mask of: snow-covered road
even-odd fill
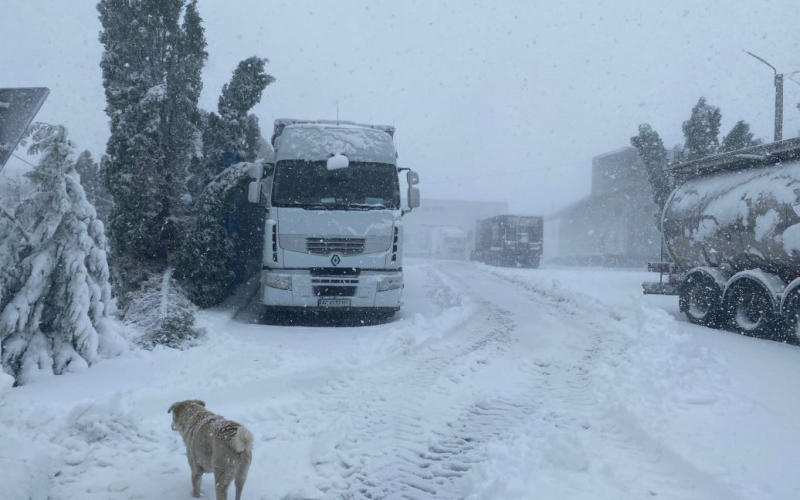
[[[9,446],[0,451],[0,479],[15,478],[15,483],[44,499],[191,499],[188,468],[179,435],[170,430],[169,405],[178,399],[201,398],[211,410],[243,423],[257,436],[245,499],[320,498],[424,498],[749,499],[799,498],[800,397],[795,385],[800,376],[799,348],[697,327],[678,319],[674,298],[641,297],[640,284],[646,273],[579,269],[508,270],[461,262],[417,262],[406,266],[406,304],[396,320],[388,324],[358,327],[273,326],[251,323],[252,313],[223,308],[202,312],[198,321],[210,332],[202,345],[185,351],[135,351],[77,374],[55,377],[12,390],[2,402],[0,436]],[[213,492],[211,476],[202,482],[206,499]]]

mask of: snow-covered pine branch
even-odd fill
[[[108,316],[112,306],[104,227],[91,204],[87,201],[72,159],[72,145],[63,126],[35,124],[30,153],[43,155],[39,164],[29,175],[36,189],[16,210],[14,216],[21,230],[6,232],[0,242],[0,263],[5,268],[12,264],[16,272],[0,274],[0,349],[3,371],[15,377],[19,385],[42,376],[83,369],[97,359],[100,336],[97,329],[98,323]]]

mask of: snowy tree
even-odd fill
[[[232,155],[232,163],[255,161],[259,150],[260,128],[256,116],[247,114],[261,99],[264,89],[275,80],[264,71],[267,59],[251,57],[240,62],[233,74],[230,82],[224,85],[219,99],[217,113],[209,113],[206,118],[206,125],[203,135],[203,159],[195,165],[195,174],[198,179],[195,183],[195,195],[201,194],[207,184],[226,167],[223,157],[226,153]]]
[[[251,179],[252,168],[263,168],[260,164],[246,163],[239,163],[228,168],[214,178],[207,186],[198,201],[196,214],[192,223],[189,227],[182,245],[175,258],[176,275],[184,285],[192,300],[202,307],[208,307],[219,303],[231,289],[235,279],[234,267],[236,256],[234,243],[223,225],[223,214],[233,211],[234,198],[245,190]]]
[[[115,283],[120,289],[122,306],[127,302],[129,293],[154,274],[161,275],[168,266],[169,255],[179,247],[181,232],[189,213],[191,199],[186,190],[187,171],[192,159],[199,151],[199,114],[196,103],[202,88],[200,74],[206,57],[204,34],[194,0],[184,9],[185,0],[102,0],[97,4],[103,29],[100,39],[105,49],[101,63],[111,131],[102,170],[106,187],[113,197],[114,206],[109,217],[109,228],[114,256]]]
[[[44,374],[59,374],[84,368],[96,359],[100,339],[97,329],[98,322],[110,313],[111,299],[104,227],[87,199],[72,160],[72,147],[64,127],[38,124],[33,127],[33,141],[30,154],[41,154],[40,164],[28,174],[36,190],[16,208],[11,231],[4,232],[0,244],[0,263],[4,269],[11,264],[16,268],[13,274],[3,274],[0,286],[0,349],[3,371],[15,377],[18,383],[24,383]]]
[[[652,192],[654,201],[662,210],[671,190],[671,185],[669,176],[666,170],[668,166],[668,158],[666,149],[658,133],[652,129],[650,125],[645,123],[639,126],[639,132],[637,136],[631,137],[630,142],[638,151],[640,157],[645,166]]]
[[[79,155],[75,163],[75,170],[80,176],[80,181],[86,194],[87,199],[95,208],[98,218],[106,223],[112,206],[112,202],[103,184],[101,177],[98,163],[94,161],[90,152],[86,150]]]
[[[717,150],[719,146],[719,136],[721,117],[721,112],[719,108],[709,105],[704,97],[701,97],[696,105],[693,107],[690,119],[684,122],[682,127],[685,138],[685,150],[688,160],[691,160],[714,154]]]
[[[132,293],[125,312],[125,322],[144,333],[137,341],[142,347],[151,348],[157,345],[163,345],[174,348],[182,348],[189,347],[198,336],[198,332],[194,327],[194,314],[197,308],[187,297],[186,293],[174,279],[172,268],[167,268],[162,275],[152,275],[139,289]]]
[[[725,137],[720,148],[720,152],[728,152],[746,148],[756,146],[762,143],[762,141],[754,138],[754,134],[750,130],[750,126],[744,121],[740,119]]]

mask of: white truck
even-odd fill
[[[340,121],[314,121],[278,119],[271,139],[275,150],[273,164],[268,166],[263,178],[250,184],[248,201],[260,203],[267,211],[260,297],[263,305],[273,309],[334,309],[365,312],[381,317],[391,317],[401,306],[403,283],[403,215],[420,204],[419,176],[412,170],[397,167],[397,155],[393,140],[394,128],[389,126],[366,125]],[[401,204],[400,175],[404,171],[407,186],[406,209]]]

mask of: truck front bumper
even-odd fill
[[[401,305],[402,293],[402,271],[373,271],[363,270],[357,275],[313,275],[307,270],[294,270],[272,269],[262,271],[261,284],[261,303],[268,306],[326,309],[348,308],[353,309],[366,308],[399,309]],[[389,282],[393,288],[379,291],[379,284],[385,287]],[[281,288],[274,287],[277,283]]]

